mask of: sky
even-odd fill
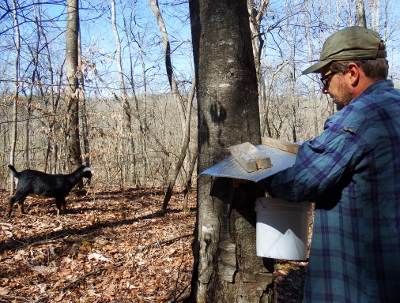
[[[134,71],[134,81],[136,86],[137,94],[143,92],[145,80],[154,85],[148,85],[147,92],[152,93],[162,93],[169,92],[169,88],[164,63],[164,50],[159,29],[154,15],[150,8],[148,0],[124,1],[117,0],[117,19],[122,49],[123,62],[125,67],[126,79],[130,78],[128,67],[132,64]],[[110,22],[110,0],[89,0],[82,1],[80,10],[82,41],[82,52],[89,65],[96,68],[100,74],[105,76],[111,88],[118,89],[115,61],[116,50],[114,34]],[[300,34],[296,36],[297,31],[301,32],[301,25],[306,15],[302,6],[304,1],[297,0],[288,2],[280,0],[271,0],[266,16],[265,30],[269,32],[266,36],[266,50],[263,54],[262,61],[272,66],[290,58],[295,48],[295,60],[305,49],[305,43]],[[176,0],[159,1],[171,44],[173,64],[177,78],[180,83],[190,83],[193,78],[193,56],[190,42],[191,38],[188,2]],[[49,38],[55,45],[54,60],[64,60],[65,35],[64,33],[66,13],[64,0],[55,5],[56,1],[43,6],[43,18],[56,18],[54,22],[48,22],[49,32]],[[316,0],[309,2],[314,14],[322,7],[330,14],[320,18],[320,22],[339,25],[354,21],[344,13],[347,6],[354,5],[353,1],[322,1]],[[398,28],[391,34],[391,38],[388,44],[388,51],[392,74],[395,80],[398,81],[399,59],[399,38]],[[390,0],[391,6],[388,12],[391,16],[392,24],[400,22],[399,6]],[[125,35],[122,13],[128,21],[133,19],[132,26],[129,30],[129,37]],[[318,58],[323,39],[315,44],[313,49],[314,59]],[[96,76],[88,69],[87,80],[87,85],[95,84]],[[12,65],[13,54],[2,51],[0,55]],[[0,45],[3,43],[3,50],[8,49],[4,43],[14,34],[11,29],[7,38],[4,34]],[[285,36],[285,26],[293,26],[293,36]],[[274,28],[267,28],[281,18],[285,21]],[[309,62],[300,62],[296,65],[301,70]],[[299,39],[290,45],[287,41],[291,39]],[[34,34],[26,32],[27,39]],[[102,94],[107,90],[102,86]],[[326,30],[321,36],[329,34]],[[314,24],[318,24],[319,20],[314,20]],[[128,44],[132,51],[128,53]]]

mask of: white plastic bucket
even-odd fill
[[[308,241],[310,216],[312,211],[310,202],[291,203],[281,199],[266,197],[256,199],[255,211],[257,212],[256,237],[257,256],[277,259],[296,260],[307,260],[307,245]]]

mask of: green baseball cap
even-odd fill
[[[315,72],[319,72],[321,68],[334,61],[361,60],[367,60],[381,58],[386,58],[386,50],[380,48],[380,44],[383,43],[378,33],[364,27],[356,26],[352,26],[341,30],[328,37],[323,46],[320,56],[320,61],[303,71],[302,74],[306,74]]]

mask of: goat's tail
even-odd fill
[[[21,173],[17,172],[15,168],[13,167],[15,166],[9,165],[8,166],[8,167],[11,171],[13,175],[15,178],[19,178],[20,174]]]

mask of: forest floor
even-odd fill
[[[192,249],[193,233],[196,217],[196,194],[191,194],[189,200],[189,211],[181,212],[183,195],[175,192],[166,212],[160,211],[164,195],[161,188],[108,188],[93,187],[85,197],[77,197],[70,195],[67,199],[68,214],[64,216],[56,216],[56,207],[51,199],[43,200],[28,198],[25,202],[26,215],[20,215],[15,207],[10,218],[3,217],[5,208],[9,195],[8,191],[0,191],[0,302],[161,302],[178,302],[181,295],[190,292],[191,273],[193,265]],[[274,275],[277,302],[301,302],[302,290],[307,262],[276,261]]]

